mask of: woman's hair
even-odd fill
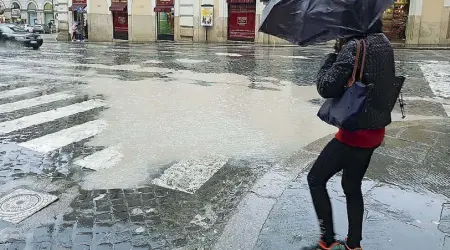
[[[357,38],[359,39],[371,34],[379,33],[383,33],[382,28],[382,23],[381,19],[377,19],[371,27],[363,34],[359,36],[354,36],[345,38],[337,39],[341,42],[339,43],[345,44],[349,41],[355,38]]]
[[[368,30],[366,33],[367,34],[382,33],[382,27],[383,25],[381,19],[377,19],[374,23]]]

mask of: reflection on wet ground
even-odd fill
[[[449,221],[440,213],[446,212],[450,199],[444,196],[429,192],[425,190],[420,191],[411,189],[405,186],[392,185],[369,179],[363,181],[363,191],[366,207],[364,218],[364,238],[362,244],[365,249],[381,250],[386,249],[447,249],[449,245],[445,241],[449,231],[441,229],[448,228]],[[317,227],[316,217],[310,197],[306,177],[302,177],[292,184],[284,193],[282,197],[274,208],[263,229],[255,249],[281,249],[292,250],[312,244],[317,240]],[[347,234],[347,211],[342,189],[340,176],[332,178],[328,186],[329,193],[332,200],[335,227],[337,238],[344,239]]]

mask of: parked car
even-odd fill
[[[39,35],[31,33],[25,30],[20,27],[14,25],[10,25],[0,24],[0,44],[18,44],[26,47],[30,47],[36,50],[40,48],[43,43],[43,39]]]
[[[46,32],[45,31],[43,25],[37,24],[33,26],[33,31],[31,32],[36,33],[42,34]]]
[[[24,26],[23,24],[23,29],[24,29],[29,32],[32,33],[33,31],[33,27],[31,25],[27,24],[25,24]]]

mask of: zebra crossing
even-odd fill
[[[4,118],[0,123],[0,146],[5,143],[10,143],[43,155],[49,155],[62,150],[67,146],[79,143],[78,147],[83,147],[83,142],[101,133],[107,128],[108,124],[105,120],[98,118],[98,114],[107,106],[103,100],[95,99],[84,100],[79,98],[76,102],[60,102],[76,98],[77,94],[66,90],[61,92],[49,93],[45,92],[43,87],[37,86],[20,87],[11,89],[11,86],[5,85],[9,89],[0,91],[0,118]],[[152,181],[154,185],[183,192],[189,194],[193,194],[199,189],[221,169],[225,166],[228,160],[223,156],[209,156],[193,160],[186,160],[175,163],[166,169],[161,175]],[[96,150],[88,155],[79,156],[75,155],[70,161],[70,167],[75,165],[85,169],[99,171],[113,167],[119,164],[124,157],[119,146],[112,146]],[[70,123],[54,128],[50,125],[61,120],[66,120],[70,117],[74,117],[87,112],[97,114],[76,124]],[[27,136],[27,131],[31,130],[34,135],[33,129],[46,131],[37,136]],[[35,108],[50,105],[52,109],[43,111]],[[15,139],[14,134],[25,135],[25,140]],[[19,99],[18,102],[11,98]]]
[[[71,145],[83,146],[85,141],[104,132],[108,126],[108,122],[99,118],[100,111],[108,107],[103,100],[81,98],[80,94],[64,89],[59,89],[55,91],[49,91],[50,87],[30,84],[24,86],[17,82],[9,84],[0,82],[0,143],[12,143],[16,145],[45,155],[60,151]],[[191,194],[195,193],[198,189],[226,164],[226,159],[218,157],[211,159],[188,160],[179,162],[166,169],[162,175],[154,179],[152,183],[159,186],[180,191]],[[448,80],[450,76],[446,69],[450,68],[450,63],[442,62],[438,63],[419,62],[418,65],[426,81],[419,84],[429,84],[430,94],[415,96],[415,93],[405,96],[405,100],[411,103],[415,102],[430,103],[442,109],[450,116],[450,84]],[[70,163],[85,168],[99,171],[117,166],[124,157],[119,146],[99,147],[89,154],[75,155],[70,159]],[[95,65],[99,68],[111,68]],[[420,109],[412,105],[409,107]],[[14,75],[18,72],[9,72]],[[45,74],[38,72],[41,76]]]
[[[0,145],[5,144],[14,144],[23,148],[45,155],[60,150],[69,145],[81,142],[89,139],[105,130],[107,126],[107,122],[97,118],[100,111],[106,108],[105,101],[98,99],[87,99],[71,91],[47,92],[45,87],[39,86],[22,86],[16,87],[12,85],[2,84],[3,90],[0,90]],[[52,125],[59,122],[63,125],[58,126]],[[72,123],[70,119],[79,121]]]

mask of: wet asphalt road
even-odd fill
[[[309,143],[335,131],[316,120],[315,114],[322,100],[315,93],[314,80],[321,58],[331,50],[327,48],[278,48],[247,45],[193,45],[166,43],[148,45],[72,44],[47,43],[38,51],[0,48],[1,81],[0,86],[0,187],[3,194],[20,186],[57,195],[59,201],[17,225],[0,222],[0,248],[12,249],[26,246],[32,249],[44,249],[47,245],[57,249],[164,249],[203,247],[207,250],[214,243],[243,193],[249,190],[254,182],[275,164]],[[397,50],[397,73],[408,78],[404,91],[409,120],[448,116],[450,104],[449,75],[450,51],[419,51]],[[218,157],[211,164],[202,166],[202,161],[213,155]]]

